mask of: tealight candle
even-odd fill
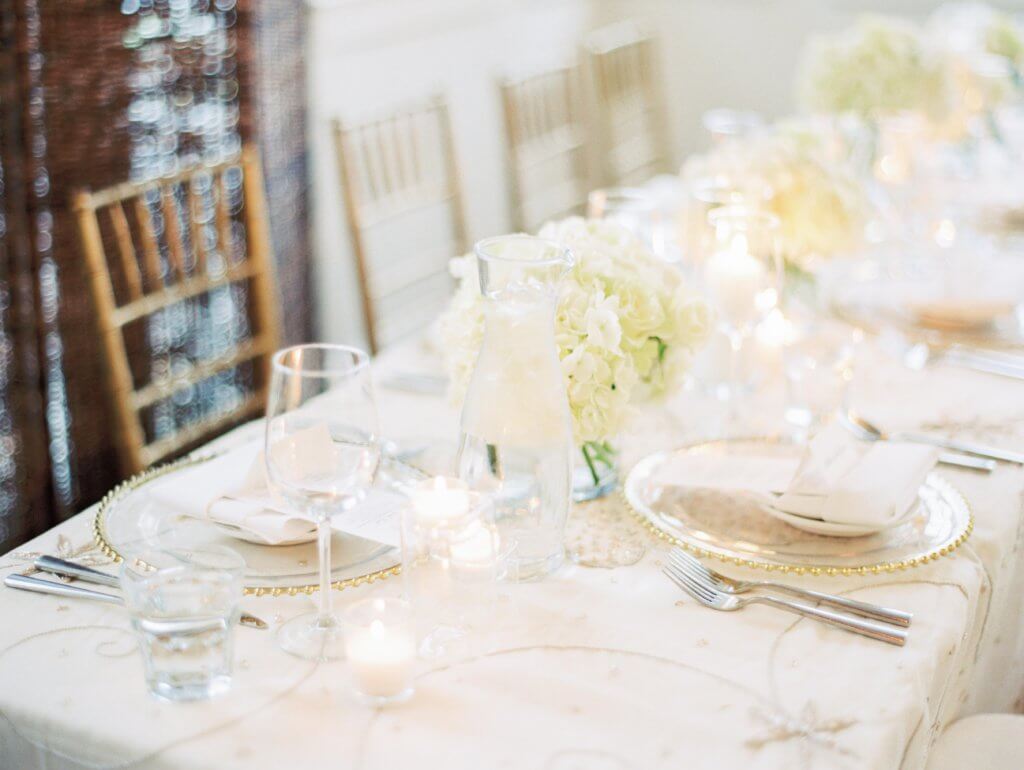
[[[416,654],[416,647],[410,607],[407,601],[391,598],[365,599],[349,606],[343,614],[346,656],[352,676],[353,688],[357,696],[371,705],[380,706],[407,700],[413,693],[413,677]]]
[[[417,522],[426,526],[438,525],[442,522],[464,516],[470,505],[470,495],[467,485],[459,479],[443,477],[436,477],[419,483],[412,491],[412,506]]]
[[[451,565],[457,576],[462,578],[483,579],[494,576],[497,569],[497,532],[482,522],[476,519],[450,543],[449,553]]]
[[[710,293],[722,313],[734,324],[742,323],[756,314],[759,295],[764,291],[767,271],[763,262],[750,254],[747,247],[747,239],[740,233],[732,239],[729,249],[717,252],[707,262],[705,268],[705,282]]]

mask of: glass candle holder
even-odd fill
[[[245,563],[239,553],[223,547],[205,546],[195,549],[144,550],[125,560],[121,573],[121,585],[142,654],[146,681],[151,693],[162,699],[173,701],[200,700],[225,692],[230,688],[232,678],[234,629],[238,619]]]
[[[588,194],[587,217],[594,219],[606,219],[620,224],[644,242],[656,256],[667,261],[671,261],[674,242],[671,218],[664,209],[658,197],[651,191],[640,188],[605,188],[594,190]]]
[[[679,230],[684,263],[696,279],[700,279],[701,266],[706,258],[715,251],[715,232],[709,221],[709,214],[717,208],[740,205],[759,210],[767,206],[775,193],[765,181],[756,178],[734,179],[725,174],[694,179],[688,186],[687,196],[680,212]]]
[[[409,601],[395,598],[371,598],[359,601],[347,607],[341,617],[345,655],[349,667],[353,693],[359,701],[371,706],[378,707],[407,701],[414,693],[414,678],[416,658],[416,644],[412,611]]]
[[[717,312],[719,328],[729,340],[731,355],[729,387],[722,389],[729,406],[725,433],[729,433],[734,427],[739,395],[741,389],[740,364],[741,352],[745,342],[758,324],[765,320],[776,307],[781,295],[783,269],[778,240],[780,221],[773,215],[742,206],[724,206],[711,211],[707,217],[714,233],[714,250],[703,265],[704,287]]]
[[[710,134],[712,145],[719,145],[732,140],[752,135],[762,130],[765,125],[764,117],[755,111],[724,108],[706,110],[702,115],[701,120],[702,125]]]
[[[472,653],[474,644],[491,625],[501,563],[500,540],[494,518],[494,506],[489,496],[468,490],[459,480],[438,478],[423,482],[411,491],[409,504],[403,512],[402,531],[402,573],[406,594],[413,605],[421,655],[432,658],[455,656]]]

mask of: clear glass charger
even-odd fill
[[[659,537],[691,550],[700,556],[711,556],[740,566],[798,574],[831,575],[874,574],[917,566],[951,552],[969,537],[974,522],[968,503],[958,491],[938,473],[930,474],[921,488],[912,514],[898,527],[854,539],[823,536],[797,529],[768,514],[754,497],[741,492],[713,490],[672,484],[673,471],[695,454],[776,456],[801,451],[797,446],[771,437],[703,442],[651,455],[640,461],[629,474],[622,490],[627,503],[643,523]]]
[[[960,324],[935,324],[925,322],[909,308],[907,299],[921,282],[930,279],[927,260],[862,258],[858,259],[838,259],[821,266],[815,274],[829,311],[838,319],[874,333],[889,329],[898,331],[911,341],[941,346],[954,344],[995,348],[1024,347],[1024,310],[1019,303],[1014,309],[998,315],[988,322]],[[1019,260],[1005,259],[999,262],[1007,272],[1007,279],[1021,284],[1024,269]]]
[[[187,545],[194,547],[205,544],[227,546],[238,552],[246,562],[244,581],[246,593],[252,595],[310,594],[318,588],[316,541],[293,545],[271,546],[253,543],[231,536],[224,528],[211,522],[184,516],[153,499],[148,489],[149,483],[211,458],[207,456],[186,458],[173,463],[146,471],[124,482],[109,493],[100,504],[94,520],[94,534],[98,545],[106,555],[118,561],[142,550]],[[334,589],[346,588],[396,575],[400,568],[400,550],[377,542],[335,532],[332,543],[332,580]],[[426,478],[425,473],[407,464],[387,458],[382,461],[373,492],[388,493],[396,491],[399,486]]]

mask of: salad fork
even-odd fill
[[[673,565],[668,565],[662,570],[676,585],[703,605],[719,611],[737,611],[750,604],[759,603],[777,607],[863,636],[901,647],[906,643],[907,632],[889,626],[851,617],[838,613],[793,601],[765,595],[753,595],[748,598],[722,592],[711,585],[699,582]]]
[[[828,605],[843,609],[857,615],[908,628],[913,616],[909,613],[847,598],[768,581],[743,581],[730,578],[709,568],[693,556],[677,547],[670,552],[670,558],[674,565],[700,582],[709,583],[725,593],[740,594],[761,590],[775,591],[810,600],[820,605]]]

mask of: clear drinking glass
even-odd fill
[[[197,549],[175,549],[142,551],[125,560],[121,573],[121,585],[142,654],[147,685],[153,694],[166,700],[183,701],[202,699],[227,691],[231,683],[233,663],[233,637],[243,590],[244,559],[235,552],[224,547],[205,546]]]
[[[413,695],[416,658],[416,648],[411,606],[407,601],[395,598],[369,598],[350,604],[343,612],[341,621],[345,640],[345,654],[350,672],[353,690],[358,700],[371,706],[378,707],[406,701]]]
[[[708,218],[714,234],[714,250],[703,264],[703,285],[716,309],[719,327],[729,340],[731,356],[729,386],[723,390],[729,405],[729,424],[733,424],[742,385],[740,377],[740,359],[744,343],[760,322],[764,321],[777,305],[781,294],[783,269],[778,240],[780,222],[776,216],[743,206],[724,206],[710,212]]]
[[[351,509],[364,498],[375,477],[380,457],[377,413],[367,354],[359,349],[337,345],[311,344],[292,347],[275,353],[272,363],[272,378],[267,410],[265,458],[268,482],[273,492],[318,524],[319,598],[318,611],[291,619],[279,628],[278,638],[283,650],[310,659],[332,659],[342,654],[337,622],[331,611],[331,519]]]
[[[571,415],[555,337],[555,314],[559,282],[573,262],[570,252],[560,244],[531,236],[511,235],[481,240],[475,247],[484,302],[485,330],[480,352],[468,389],[461,418],[461,437],[457,463],[459,475],[471,488],[491,495],[502,545],[502,561],[506,577],[517,580],[537,579],[555,570],[564,561],[564,532],[571,499],[574,448]]]
[[[652,253],[662,259],[669,259],[672,246],[671,218],[663,208],[660,199],[650,191],[640,188],[605,188],[591,191],[588,196],[587,217],[595,219],[606,219],[620,224],[646,244],[650,248]]]
[[[838,411],[842,409],[853,374],[858,336],[845,327],[823,328],[805,327],[785,345],[782,353],[786,384],[786,400],[784,419],[791,429],[796,440],[804,440],[814,433]]]

